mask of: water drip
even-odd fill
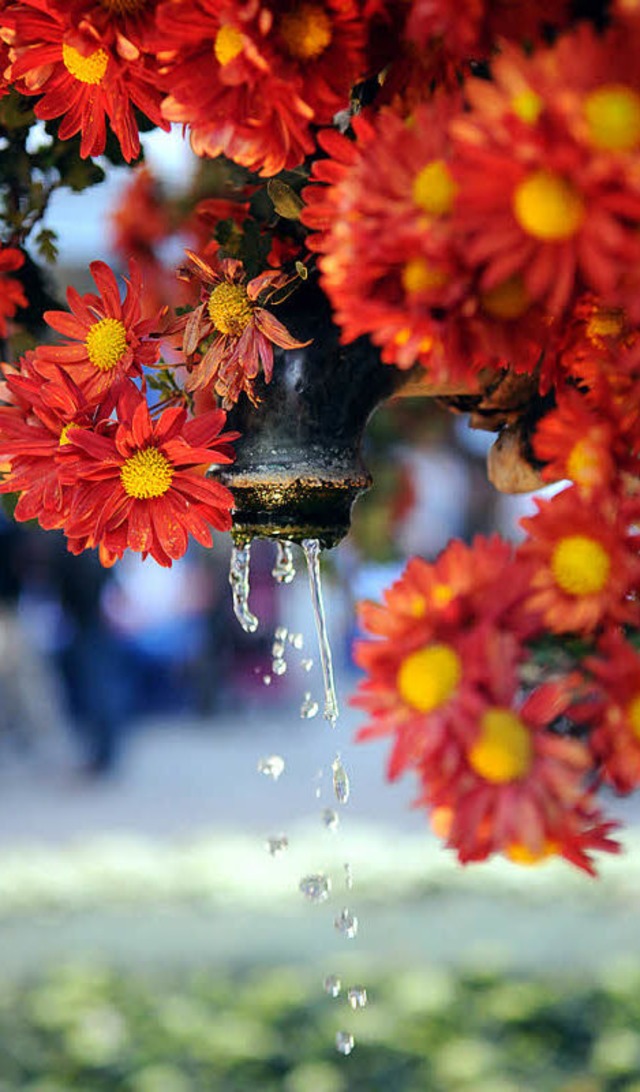
[[[328,635],[322,592],[320,565],[321,546],[318,539],[305,539],[302,544],[307,564],[314,617],[317,634],[324,687],[324,705],[323,716],[334,728],[337,721],[339,712],[334,678],[331,652]]]
[[[257,630],[259,623],[257,618],[251,611],[249,607],[250,581],[250,564],[251,546],[248,541],[243,547],[234,546],[232,549],[229,576],[229,581],[232,591],[234,614],[245,632],[253,633]]]
[[[288,584],[292,582],[295,576],[295,569],[293,559],[293,547],[291,542],[284,540],[277,540],[276,547],[277,551],[276,556],[276,560],[272,571],[272,575],[277,582],[283,584]]]

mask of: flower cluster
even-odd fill
[[[72,552],[95,547],[108,565],[130,548],[167,565],[186,550],[189,535],[210,546],[212,530],[230,528],[232,497],[206,470],[233,459],[225,412],[248,398],[259,414],[265,383],[305,345],[296,336],[295,287],[310,278],[326,295],[343,345],[367,337],[399,377],[502,430],[500,451],[515,437],[528,478],[567,485],[523,522],[524,540],[514,549],[495,537],[449,545],[435,562],[414,558],[380,605],[364,604],[357,659],[366,674],[355,700],[370,718],[359,737],[391,735],[390,777],[411,771],[419,780],[419,801],[462,862],[500,854],[523,864],[558,855],[591,872],[593,851],[617,848],[595,797],[600,782],[624,793],[640,785],[640,306],[640,7],[629,0],[583,4],[522,0],[0,0],[0,124],[19,165],[17,180],[0,177],[0,337],[7,342],[0,414],[1,492],[17,494],[16,517],[65,531]],[[39,308],[58,341],[42,343],[30,292],[32,227],[43,218],[52,189],[92,175],[84,159],[101,155],[129,162],[140,155],[140,129],[181,124],[201,162],[191,197],[166,202],[147,168],[140,166],[113,220],[117,253],[129,269],[124,292],[104,262],[91,264],[97,292],[69,291],[67,311]],[[46,137],[40,152],[30,152],[27,130],[35,117]],[[165,260],[178,238],[187,255],[174,277]],[[291,297],[282,323],[277,307]]]
[[[14,516],[20,520],[36,519],[45,529],[63,529],[72,553],[97,547],[103,564],[110,565],[128,548],[167,566],[186,552],[189,534],[205,546],[212,546],[211,528],[225,532],[231,525],[232,496],[226,488],[204,474],[211,465],[229,463],[233,457],[231,442],[238,434],[223,432],[226,414],[218,408],[189,421],[184,407],[158,407],[153,417],[148,404],[145,371],[158,360],[159,317],[141,320],[141,286],[135,266],[131,268],[124,302],[112,270],[100,261],[90,266],[99,293],[81,296],[72,287],[67,294],[71,311],[45,314],[50,326],[67,338],[62,344],[41,346],[21,360],[18,368],[5,366],[3,398],[6,404],[0,407],[0,457],[6,470],[0,492],[19,494]]]

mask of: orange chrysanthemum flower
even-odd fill
[[[315,149],[310,126],[329,123],[335,113],[348,105],[350,88],[364,69],[364,26],[355,0],[262,0],[248,4],[233,0],[221,5],[217,0],[173,0],[161,4],[158,11],[158,51],[167,59],[165,78],[170,94],[162,107],[167,118],[190,125],[192,146],[198,155],[216,156],[222,154],[267,176],[298,165]]]
[[[18,370],[6,367],[3,396],[11,404],[0,407],[0,452],[3,463],[10,464],[0,487],[0,492],[20,494],[13,515],[19,521],[37,520],[44,529],[63,528],[68,511],[68,490],[61,481],[60,452],[69,443],[68,434],[71,428],[93,428],[95,412],[67,374],[51,366],[48,375],[40,373],[34,353],[23,358]]]
[[[515,669],[523,654],[521,640],[536,631],[537,619],[522,610],[531,574],[526,564],[515,563],[511,547],[496,537],[488,540],[477,537],[471,548],[454,540],[434,564],[413,557],[400,580],[384,593],[384,604],[364,603],[359,606],[360,623],[377,639],[356,642],[355,661],[368,673],[352,702],[369,713],[372,721],[357,733],[360,741],[392,733],[397,737],[388,768],[392,777],[420,761],[421,756],[441,752],[437,765],[450,769],[459,758],[461,710],[466,709],[470,716],[479,715],[490,693],[497,702],[512,689]]]
[[[7,319],[12,319],[18,308],[26,307],[28,302],[21,284],[14,278],[7,275],[22,267],[24,263],[24,256],[17,248],[0,246],[0,337],[5,338],[7,334]]]
[[[585,702],[574,712],[578,720],[581,715],[590,726],[589,745],[599,764],[599,771],[603,780],[620,792],[627,793],[640,786],[640,653],[615,629],[604,635],[598,643],[597,654],[585,660],[585,667],[591,674],[594,684],[594,691],[589,702]]]
[[[583,395],[574,388],[568,388],[558,392],[556,409],[544,416],[536,427],[533,443],[536,456],[545,463],[541,476],[549,483],[567,479],[573,482],[582,496],[589,500],[595,493],[611,490],[616,483],[617,465],[616,454],[626,455],[626,447],[621,451],[615,423],[590,408]]]
[[[535,564],[528,603],[531,609],[540,612],[548,629],[555,633],[591,633],[607,622],[640,623],[640,602],[637,595],[640,584],[640,535],[631,529],[637,514],[630,505],[608,494],[588,505],[582,500],[577,489],[573,486],[549,500],[536,500],[538,514],[520,521],[529,537],[519,548],[519,554]]]
[[[521,704],[516,702],[514,691],[503,704],[487,703],[479,716],[468,722],[464,762],[445,775],[425,761],[419,769],[424,792],[418,802],[433,809],[440,830],[463,863],[482,860],[498,852],[519,863],[533,863],[551,855],[561,855],[590,873],[595,871],[586,850],[591,847],[616,852],[620,847],[607,837],[614,824],[603,823],[585,786],[585,779],[592,767],[593,759],[585,743],[550,732],[547,727],[569,707],[573,694],[573,681],[569,678],[541,686]]]
[[[605,116],[616,113],[617,100],[611,101],[608,83],[599,84],[587,95],[576,74],[579,65],[591,72],[587,58],[610,54],[610,43],[583,27],[561,39],[551,50],[540,50],[530,58],[509,48],[493,67],[494,83],[471,79],[466,87],[472,110],[452,123],[453,147],[451,170],[458,185],[452,223],[471,269],[475,270],[485,291],[491,291],[512,277],[520,277],[529,300],[542,302],[554,316],[565,311],[579,291],[592,290],[610,303],[626,303],[625,279],[628,269],[640,260],[640,201],[631,154],[606,147],[597,126],[606,126]],[[577,110],[583,121],[582,130],[575,125]],[[583,120],[593,114],[592,130]]]
[[[219,272],[191,251],[186,251],[190,264],[184,275],[200,282],[202,303],[186,319],[183,345],[185,355],[191,364],[197,351],[201,354],[186,382],[186,389],[195,390],[212,385],[226,409],[234,404],[243,390],[253,401],[253,383],[261,368],[266,382],[270,381],[273,368],[273,345],[288,349],[304,347],[308,343],[295,340],[273,314],[260,304],[260,298],[286,285],[288,278],[278,270],[264,272],[248,282],[241,262],[234,259],[222,259]],[[202,350],[202,342],[209,338],[211,343]]]
[[[157,87],[157,73],[131,43],[86,20],[76,26],[71,20],[72,12],[69,5],[55,0],[25,0],[9,7],[2,15],[6,33],[10,33],[12,42],[11,81],[22,94],[41,97],[33,109],[37,117],[47,121],[64,115],[59,128],[59,137],[63,140],[81,133],[80,153],[82,157],[99,155],[105,150],[107,118],[120,144],[124,158],[129,161],[137,157],[140,150],[138,127],[133,108],[141,109],[153,123],[165,129],[170,128],[160,111],[161,94]]]
[[[104,430],[71,429],[68,434],[70,456],[67,468],[63,468],[63,480],[69,487],[69,512],[64,525],[71,551],[78,552],[88,545],[101,547],[102,556],[114,560],[121,557],[127,548],[153,558],[166,567],[186,553],[189,535],[208,548],[212,546],[211,528],[227,532],[231,527],[232,494],[216,480],[204,477],[204,469],[212,464],[226,464],[234,461],[230,443],[238,434],[222,432],[227,415],[217,408],[187,422],[185,409],[168,408],[153,422],[145,398],[132,383],[128,383],[118,400],[119,423]]]
[[[71,286],[66,295],[72,312],[53,311],[45,312],[44,319],[54,330],[70,339],[63,344],[39,346],[36,352],[42,371],[52,364],[68,370],[89,401],[99,402],[108,391],[116,389],[128,376],[140,376],[144,368],[156,363],[159,353],[159,314],[150,319],[142,319],[142,284],[138,265],[131,261],[125,298],[121,301],[118,285],[112,270],[103,262],[95,261],[89,266],[100,295],[89,293],[82,296]]]

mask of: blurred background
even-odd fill
[[[104,571],[91,554],[72,558],[60,537],[2,519],[0,526],[0,1014],[0,1092],[122,1089],[132,1092],[413,1090],[640,1090],[640,850],[634,805],[611,800],[610,810],[625,817],[627,853],[603,863],[601,880],[593,881],[556,862],[525,870],[503,862],[462,869],[435,843],[422,812],[411,808],[414,784],[385,782],[385,744],[353,745],[360,717],[348,704],[359,679],[351,657],[357,599],[379,596],[414,551],[433,558],[449,539],[498,530],[513,539],[532,499],[499,496],[487,483],[484,463],[491,436],[427,402],[405,399],[381,408],[369,425],[366,458],[376,484],[357,504],[349,540],[323,558],[324,593],[342,713],[334,730],[322,719],[322,686],[304,557],[295,550],[296,577],[288,586],[274,581],[275,546],[261,541],[253,547],[250,606],[261,622],[255,635],[246,634],[233,617],[228,579],[230,539],[208,552],[195,547],[169,571],[134,557]],[[67,283],[86,289],[88,261],[118,261],[104,226],[125,201],[127,172],[112,168],[105,183],[76,196],[56,192],[46,224],[59,233],[60,257],[53,290],[61,297]],[[179,136],[145,136],[146,161],[163,186],[178,195],[192,183],[197,168]],[[350,778],[349,802],[337,802],[331,780],[338,762]],[[284,670],[272,668],[276,629],[285,645]]]

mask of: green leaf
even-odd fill
[[[50,264],[55,264],[58,256],[58,248],[56,244],[58,237],[56,232],[51,229],[46,228],[42,228],[39,232],[35,239],[35,244],[38,252],[43,259]]]

